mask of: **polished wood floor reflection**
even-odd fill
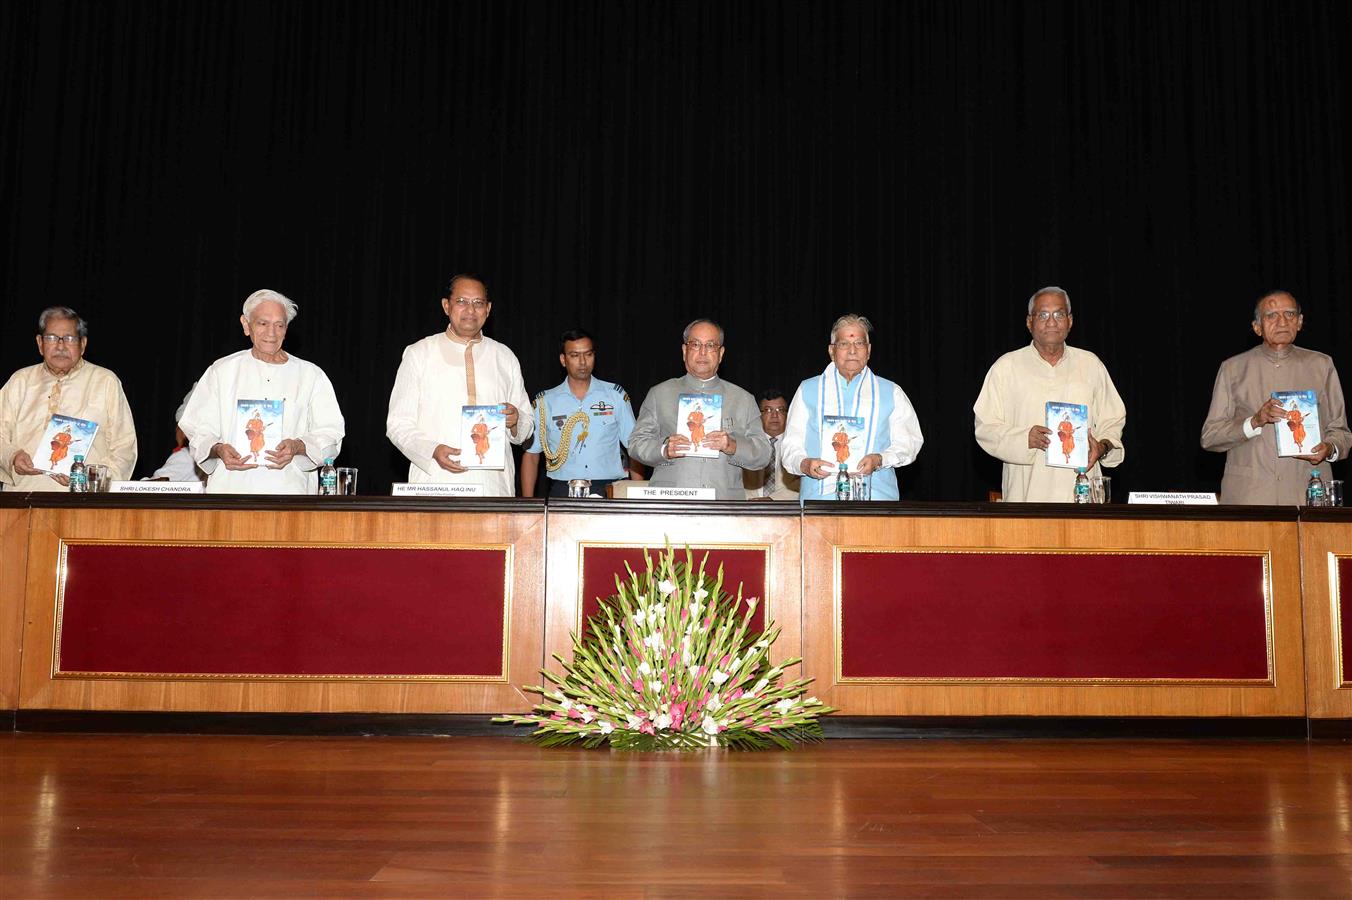
[[[621,755],[603,751],[541,750],[504,738],[352,738],[50,735],[0,735],[0,897],[672,896],[1169,897],[1352,897],[1352,751],[1347,744],[1286,742],[1072,741],[834,741],[788,754]]]

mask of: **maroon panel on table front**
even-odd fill
[[[948,678],[1265,680],[1269,677],[1264,562],[1261,556],[1156,554],[893,553],[846,551],[841,558],[842,676],[846,678]]]
[[[1341,658],[1341,684],[1352,683],[1352,558],[1338,558],[1338,591]]]
[[[599,610],[598,597],[609,597],[615,594],[615,577],[618,573],[623,581],[627,581],[626,562],[636,573],[646,568],[643,547],[605,547],[583,547],[581,582],[583,622]],[[763,627],[764,613],[766,551],[762,549],[736,549],[691,547],[693,564],[697,570],[704,555],[708,553],[705,571],[711,577],[716,577],[719,565],[724,566],[723,590],[735,597],[740,583],[743,598],[761,598],[760,619]],[[645,548],[653,558],[655,566],[664,548]],[[677,549],[677,562],[684,561],[684,549]]]
[[[336,548],[79,544],[68,546],[59,653],[61,671],[165,674],[316,675],[386,675],[503,677],[506,655],[504,628],[505,549],[454,549]]]

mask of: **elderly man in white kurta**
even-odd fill
[[[259,290],[246,299],[240,321],[252,347],[215,361],[204,373],[193,390],[179,423],[188,440],[191,457],[207,475],[208,493],[287,494],[317,494],[319,466],[339,454],[346,427],[330,380],[320,368],[281,349],[290,323],[296,317],[296,303],[272,290]],[[266,428],[261,452],[255,455],[248,446],[239,446],[244,421],[257,401],[282,401],[281,421]]]
[[[1092,475],[1098,466],[1117,466],[1124,458],[1122,435],[1127,412],[1103,363],[1092,352],[1068,346],[1065,342],[1073,324],[1069,295],[1057,286],[1039,289],[1029,302],[1026,325],[1032,337],[1031,345],[1002,355],[990,369],[974,407],[976,440],[987,453],[1003,461],[1002,491],[1004,501],[1074,502],[1075,469],[1047,466],[1044,452],[1053,435],[1046,422],[1045,404],[1051,400],[1088,406],[1088,469]]]
[[[119,379],[109,370],[84,360],[87,338],[87,324],[69,307],[52,307],[43,311],[38,320],[37,347],[44,362],[16,371],[0,391],[0,481],[10,489],[25,491],[67,491],[70,479],[63,475],[51,475],[35,467],[35,453],[40,462],[44,448],[38,447],[52,416],[57,414],[94,422],[99,426],[93,442],[84,455],[87,464],[106,465],[113,480],[129,480],[137,458],[137,441],[132,415]]]
[[[481,333],[492,307],[487,288],[479,277],[466,274],[452,277],[440,304],[449,321],[446,331],[421,340],[405,348],[390,399],[387,421],[387,437],[409,460],[408,481],[415,484],[436,482],[478,485],[484,496],[515,496],[515,470],[512,454],[507,452],[503,469],[469,469],[461,464],[461,453],[470,437],[462,434],[461,407],[500,404],[504,410],[510,442],[520,445],[532,436],[533,419],[518,412],[531,406],[518,361],[511,349]]]

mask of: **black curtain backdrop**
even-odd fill
[[[795,2],[135,3],[31,0],[0,5],[0,187],[3,191],[0,370],[37,362],[31,333],[42,306],[71,304],[91,322],[88,357],[121,376],[139,425],[141,474],[148,474],[172,447],[173,409],[209,362],[246,345],[236,320],[245,295],[262,286],[285,292],[301,305],[286,347],[329,372],[348,422],[343,461],[363,469],[363,492],[386,492],[407,466],[383,436],[387,399],[403,346],[446,325],[437,303],[446,274],[471,268],[487,275],[495,304],[486,331],[517,351],[532,393],[558,382],[557,334],[578,325],[597,335],[599,376],[625,384],[637,408],[649,386],[680,372],[680,328],[693,317],[713,316],[727,327],[726,378],[751,390],[793,387],[825,366],[829,323],[847,310],[867,314],[877,326],[873,367],[909,392],[927,437],[919,462],[900,473],[904,499],[983,500],[1000,471],[972,440],[971,406],[992,360],[1027,341],[1024,303],[1036,287],[1057,283],[1070,291],[1077,319],[1070,341],[1103,357],[1130,411],[1117,489],[1217,489],[1223,459],[1197,447],[1217,363],[1255,343],[1248,322],[1255,297],[1269,286],[1289,287],[1307,311],[1302,343],[1352,366],[1347,122],[1352,5],[1346,2]]]

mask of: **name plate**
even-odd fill
[[[1199,505],[1217,505],[1217,498],[1215,493],[1159,492],[1141,492],[1133,491],[1129,493],[1128,504]]]
[[[392,488],[392,496],[440,497],[474,497],[485,496],[485,486],[481,484],[435,483],[393,483]]]
[[[110,481],[108,493],[141,494],[205,494],[205,484],[199,481],[185,482],[157,481]]]
[[[629,488],[627,497],[631,499],[675,499],[698,500],[716,500],[716,490],[711,488],[645,487]]]

